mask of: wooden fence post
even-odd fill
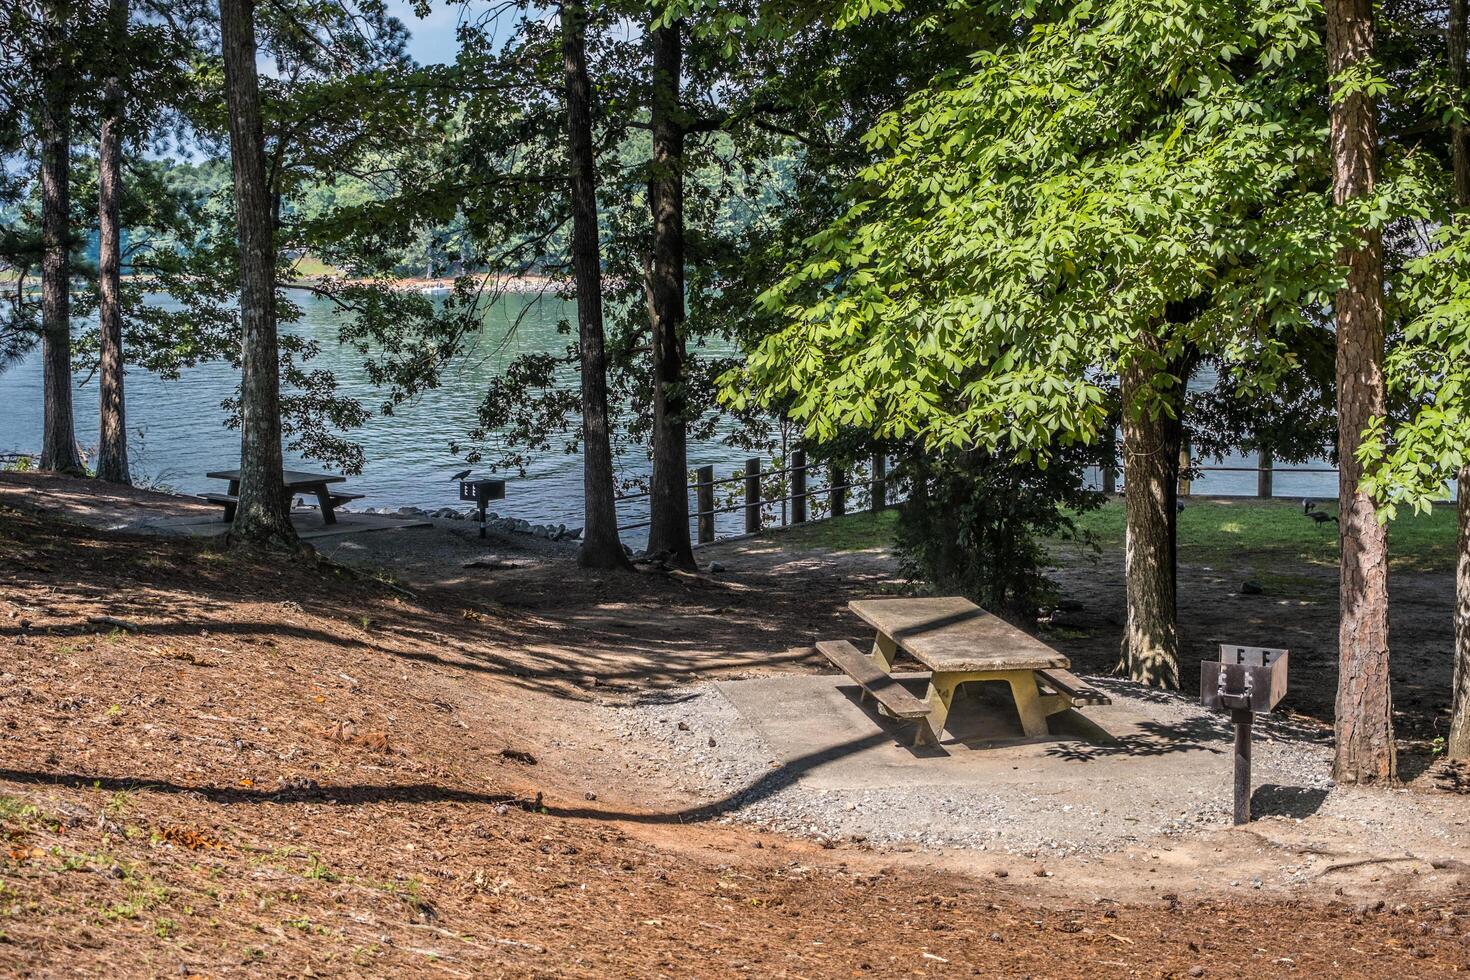
[[[886,456],[881,453],[875,453],[872,458],[872,479],[870,497],[870,510],[875,513],[886,507]]]
[[[806,455],[803,449],[792,450],[790,467],[791,475],[791,524],[804,523],[807,519],[807,470]]]
[[[1192,459],[1191,450],[1187,443],[1180,448],[1179,463],[1180,473],[1177,492],[1179,497],[1187,497],[1191,495],[1192,481],[1187,474],[1192,466]]]
[[[830,516],[835,517],[845,516],[846,511],[847,475],[844,469],[834,463],[829,470],[830,502]]]
[[[745,532],[749,534],[761,531],[761,504],[760,461],[757,457],[745,460],[744,494],[745,498],[744,513]]]
[[[703,544],[713,542],[715,537],[714,506],[714,465],[705,465],[696,469],[696,498],[697,528],[697,542]]]
[[[1264,445],[1259,449],[1258,458],[1258,474],[1257,497],[1269,499],[1273,496],[1274,457],[1271,449]]]
[[[1116,494],[1117,472],[1117,449],[1118,445],[1115,431],[1110,431],[1104,443],[1105,454],[1101,471],[1102,493],[1111,496]]]

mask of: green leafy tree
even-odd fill
[[[1404,130],[1446,136],[1443,156],[1447,162],[1426,224],[1437,228],[1426,243],[1412,235],[1408,251],[1413,257],[1403,263],[1390,294],[1390,314],[1396,314],[1402,329],[1391,332],[1385,366],[1388,410],[1374,418],[1357,453],[1366,470],[1362,490],[1378,503],[1378,517],[1391,522],[1401,508],[1424,514],[1444,496],[1447,485],[1456,485],[1458,501],[1458,547],[1450,726],[1444,742],[1448,758],[1470,760],[1470,450],[1470,247],[1470,149],[1467,122],[1466,3],[1452,0],[1444,36],[1446,57],[1440,63],[1419,59],[1420,66],[1443,64],[1443,76],[1412,75],[1396,80],[1399,93],[1407,93]],[[1418,39],[1420,52],[1439,41],[1437,16]],[[1403,20],[1393,20],[1389,44],[1403,31]]]
[[[1460,510],[1459,555],[1455,615],[1455,651],[1451,727],[1445,744],[1449,758],[1470,759],[1470,591],[1466,510],[1470,508],[1470,480],[1465,476],[1470,465],[1470,228],[1463,215],[1451,217],[1435,236],[1435,249],[1408,265],[1407,299],[1414,313],[1393,345],[1386,362],[1389,395],[1407,410],[1378,416],[1358,452],[1367,469],[1362,488],[1379,504],[1382,518],[1390,521],[1401,507],[1422,514],[1444,498],[1447,483],[1457,483]]]
[[[1033,620],[1038,610],[1055,599],[1055,589],[1044,573],[1051,559],[1041,539],[1076,537],[1078,533],[1071,515],[1099,506],[1102,496],[1084,489],[1081,469],[1091,461],[1088,454],[1075,448],[1042,467],[1035,458],[1019,461],[1009,450],[952,452],[936,456],[909,454],[904,471],[911,493],[900,509],[897,543],[902,568],[911,578],[921,578],[944,591],[965,594],[989,609]]]
[[[1173,605],[1173,509],[1185,379],[1204,357],[1229,371],[1235,398],[1267,394],[1302,366],[1294,342],[1331,293],[1336,226],[1327,200],[1320,25],[1314,4],[1160,2],[1075,5],[1053,22],[1030,24],[1011,45],[976,54],[970,67],[948,73],[883,118],[868,136],[883,157],[858,175],[847,212],[803,245],[805,259],[763,300],[787,325],[755,346],[744,378],[732,380],[730,398],[737,407],[753,396],[785,405],[818,440],[852,425],[889,438],[918,438],[936,449],[1008,448],[1021,458],[1099,439],[1110,426],[1104,388],[1120,376],[1129,502],[1128,621],[1124,654],[1131,676],[1146,683],[1177,686],[1180,671]]]

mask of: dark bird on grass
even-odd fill
[[[472,469],[467,469],[453,475],[450,479],[454,481],[464,480],[470,476],[472,472]]]
[[[1314,510],[1316,506],[1315,501],[1304,497],[1301,502],[1302,504],[1304,514],[1311,514]]]
[[[1185,509],[1185,502],[1181,500],[1176,500],[1175,508],[1177,514],[1182,514]]]
[[[1316,511],[1311,511],[1306,515],[1319,527],[1329,522],[1336,524],[1339,522],[1338,516]]]

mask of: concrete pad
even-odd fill
[[[956,697],[940,747],[911,748],[915,726],[880,717],[874,703],[859,701],[860,688],[843,675],[783,675],[764,678],[719,682],[715,685],[782,763],[801,771],[800,781],[812,789],[844,790],[911,785],[973,787],[981,784],[1085,781],[1118,776],[1125,769],[1129,779],[1195,770],[1206,760],[1218,760],[1229,742],[1229,727],[1208,716],[1161,723],[1147,702],[1116,698],[1113,705],[1089,707],[1084,715],[1072,710],[1049,718],[1050,737],[1025,739],[1009,693],[969,690]],[[917,698],[925,695],[926,675],[899,674]],[[1118,766],[1119,758],[1131,758],[1137,765]]]
[[[425,519],[376,514],[337,512],[337,523],[330,525],[323,524],[319,511],[312,509],[294,509],[291,514],[292,524],[303,541],[375,531],[432,526],[432,522]],[[137,530],[187,534],[199,537],[219,537],[228,532],[230,525],[217,516],[201,519],[197,515],[146,522],[137,526]]]

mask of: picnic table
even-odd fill
[[[1047,716],[1076,706],[1111,703],[1109,699],[1069,672],[1069,658],[962,597],[855,599],[848,608],[877,631],[870,654],[865,655],[847,641],[821,641],[816,647],[878,702],[885,715],[919,722],[915,745],[938,744],[957,688],[971,681],[996,681],[1008,684],[1014,698],[1022,729],[1027,738],[1048,735]],[[931,670],[926,700],[917,699],[892,675],[899,650]]]
[[[360,498],[362,494],[350,493],[340,489],[332,489],[332,485],[345,482],[346,477],[328,473],[284,470],[283,475],[283,488],[291,494],[301,493],[312,494],[317,497],[324,524],[336,524],[335,506]],[[225,521],[232,521],[237,504],[241,473],[239,469],[209,471],[206,478],[228,481],[228,492],[224,494],[211,493],[201,494],[201,498],[225,506]]]

